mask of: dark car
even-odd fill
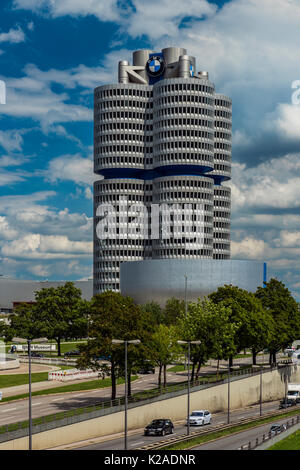
[[[78,350],[73,350],[66,352],[64,355],[64,357],[74,356],[78,356],[80,355],[80,351]]]
[[[35,352],[36,351],[31,351],[31,357],[43,358],[45,356],[41,353]]]
[[[145,436],[152,435],[160,435],[164,436],[166,434],[173,434],[174,430],[174,426],[171,420],[169,419],[154,419],[150,424],[146,426],[144,430],[144,434]]]
[[[155,372],[155,367],[151,364],[146,364],[142,366],[141,366],[139,370],[138,371],[139,374],[150,374],[150,373],[154,374]]]
[[[269,433],[270,431],[271,435],[272,435],[276,434],[275,435],[285,430],[286,430],[286,425],[283,424],[279,425],[281,424],[273,424],[271,427]]]
[[[280,409],[282,409],[287,408],[293,406],[297,405],[296,404],[296,400],[290,399],[283,399],[280,401],[279,408]]]

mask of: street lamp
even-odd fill
[[[17,341],[14,342],[27,342],[28,350],[28,361],[29,369],[28,367],[29,377],[29,450],[32,450],[32,399],[31,382],[32,384],[31,375],[31,344],[33,340],[34,339],[22,338],[15,338]],[[45,338],[35,338],[36,341],[44,342],[49,341]]]
[[[127,410],[128,406],[127,387],[127,383],[128,379],[127,374],[127,352],[128,344],[140,344],[141,341],[139,339],[131,340],[124,340],[112,339],[112,344],[123,344],[124,342],[125,348],[125,434],[124,447],[126,451],[127,449]]]
[[[191,434],[190,433],[190,425],[189,421],[190,411],[190,345],[193,344],[197,345],[201,344],[201,341],[186,341],[178,340],[177,343],[180,344],[188,344],[188,386],[187,405],[187,435]]]
[[[187,320],[187,282],[188,278],[186,273],[184,276],[185,280],[185,320]],[[185,361],[184,370],[186,370],[186,352],[185,355]]]

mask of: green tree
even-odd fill
[[[231,367],[233,363],[233,355],[250,346],[251,317],[253,319],[251,312],[254,307],[254,303],[253,296],[247,291],[236,286],[226,285],[224,287],[219,287],[217,291],[212,293],[208,296],[216,305],[221,303],[225,306],[230,308],[231,312],[229,318],[230,322],[235,325],[235,336],[234,340],[235,348],[234,354],[229,356],[229,366]]]
[[[152,324],[157,325],[159,325],[164,322],[165,317],[164,316],[164,312],[160,305],[156,302],[152,301],[145,304],[141,306],[141,309],[145,312],[149,313],[151,320]]]
[[[87,335],[87,311],[89,304],[81,298],[81,290],[75,287],[73,282],[66,282],[63,286],[44,288],[35,293],[36,307],[36,312],[39,320],[43,325],[43,335],[50,339],[54,339],[58,347],[58,356],[61,356],[61,343],[62,339],[80,338]]]
[[[41,320],[38,315],[37,308],[35,304],[22,303],[16,307],[14,313],[9,316],[10,323],[4,331],[6,337],[11,339],[15,337],[23,338],[29,340],[33,340],[39,338],[43,336],[43,331],[44,326]]]
[[[172,325],[176,324],[177,318],[181,316],[185,311],[185,302],[182,300],[177,299],[173,297],[173,298],[168,299],[164,308],[164,321],[166,325]]]
[[[90,303],[89,326],[89,338],[88,343],[84,345],[80,345],[80,349],[83,354],[77,361],[79,367],[89,367],[111,376],[112,384],[112,399],[116,398],[116,384],[117,378],[124,375],[124,344],[116,345],[112,344],[112,339],[127,340],[138,339],[142,342],[138,345],[128,345],[128,394],[130,397],[131,391],[131,383],[130,379],[132,370],[142,362],[143,358],[149,356],[149,351],[150,335],[153,328],[151,324],[149,314],[136,305],[130,297],[126,297],[111,291],[107,291],[93,297]],[[106,358],[107,362],[106,364],[99,360],[99,358]]]
[[[185,341],[201,341],[200,345],[191,345],[191,353],[192,371],[191,378],[193,381],[195,376],[198,377],[201,367],[211,357],[215,357],[219,359],[224,358],[224,355],[232,353],[233,348],[235,347],[234,342],[235,328],[229,323],[229,317],[231,313],[230,309],[221,303],[216,304],[207,299],[203,300],[199,299],[197,303],[190,303],[188,307],[187,315],[183,314],[178,318],[177,324],[178,336]],[[195,371],[196,365],[198,370]]]
[[[258,287],[255,295],[261,302],[263,306],[272,317],[274,321],[274,333],[269,343],[270,357],[270,363],[276,363],[276,354],[279,350],[284,348],[291,344],[295,340],[300,338],[300,316],[299,305],[292,296],[288,288],[285,287],[284,283],[276,279],[272,279],[263,286],[265,287]]]
[[[178,336],[177,333],[177,329],[173,325],[169,326],[161,324],[156,327],[151,339],[152,360],[159,368],[158,382],[158,386],[161,387],[162,382],[161,378],[163,370],[163,387],[166,387],[167,380],[166,379],[166,368],[168,364],[177,359],[180,351],[180,347],[177,343]]]

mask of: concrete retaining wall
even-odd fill
[[[43,432],[33,435],[33,449],[44,449],[92,438],[118,433],[124,431],[124,411],[115,413]],[[170,418],[174,421],[186,418],[187,400],[186,395],[182,395],[130,408],[128,412],[128,429],[130,430],[144,427],[151,420],[159,417],[164,418]],[[231,409],[242,408],[259,402],[260,396],[260,374],[253,376],[232,381],[230,387]],[[227,407],[228,387],[226,383],[205,389],[191,392],[191,409],[208,409],[213,413],[225,411]],[[284,373],[284,368],[267,372],[262,375],[263,388],[263,401],[270,401],[283,398],[285,392]],[[19,450],[28,448],[28,437],[5,442],[0,444],[0,450]],[[289,369],[288,382],[300,383],[300,367],[295,365]]]

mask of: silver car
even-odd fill
[[[211,423],[211,413],[207,410],[196,410],[192,412],[187,421],[187,425],[188,424],[188,421],[190,426],[198,426]]]

